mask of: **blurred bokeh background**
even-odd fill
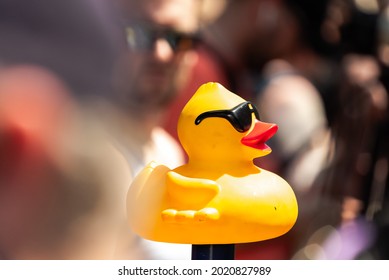
[[[389,2],[384,0],[31,0],[0,0],[0,259],[190,259],[190,246],[146,241],[135,235],[127,225],[126,210],[126,195],[132,179],[152,159],[173,168],[185,163],[186,156],[179,143],[176,131],[178,117],[183,107],[200,85],[207,82],[219,82],[228,89],[257,105],[262,120],[279,124],[279,131],[269,142],[273,153],[254,161],[258,166],[279,174],[291,184],[299,201],[299,215],[296,225],[284,236],[270,240],[236,246],[236,259],[389,259],[388,119],[389,59]]]

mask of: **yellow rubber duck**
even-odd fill
[[[254,105],[231,92],[218,83],[206,83],[200,87],[183,109],[178,122],[178,135],[181,143],[188,155],[188,163],[172,170],[163,165],[152,162],[135,178],[128,193],[127,203],[129,223],[135,232],[147,239],[164,242],[194,244],[231,244],[253,242],[277,237],[289,231],[297,220],[298,210],[296,198],[292,189],[286,181],[277,175],[254,165],[252,159],[270,154],[271,149],[264,143],[276,133],[277,125],[259,121],[259,115]]]

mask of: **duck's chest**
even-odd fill
[[[238,177],[227,174],[225,174],[215,180],[219,185],[221,189],[221,193],[228,196],[248,196],[250,197],[261,196],[268,192],[271,187],[274,183],[271,177],[259,173],[257,174],[253,174],[247,175],[243,177]]]

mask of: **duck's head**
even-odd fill
[[[250,161],[254,158],[264,156],[270,153],[272,149],[264,143],[275,134],[278,128],[276,124],[265,123],[260,121],[259,114],[256,108],[252,103],[229,91],[221,85],[217,83],[208,83],[201,86],[185,106],[181,113],[178,123],[178,135],[181,143],[188,155],[190,160],[223,161],[223,162],[236,161]]]

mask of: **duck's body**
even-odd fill
[[[241,98],[227,91],[219,85],[211,83],[201,88],[183,110],[178,127],[181,141],[189,156],[189,163],[172,170],[152,162],[137,177],[130,189],[128,197],[128,211],[130,224],[136,232],[147,239],[166,242],[196,244],[227,244],[259,241],[276,237],[286,233],[295,223],[297,216],[297,202],[292,189],[287,182],[277,175],[254,165],[252,159],[256,156],[264,155],[272,151],[263,143],[275,133],[276,128],[272,125],[261,124],[265,129],[255,131],[254,125],[245,131],[235,131],[221,114],[228,110],[216,110],[224,107],[231,108],[238,104],[245,104]],[[210,90],[210,96],[205,96],[203,90]],[[209,104],[201,100],[213,99]],[[214,102],[221,98],[219,103]]]

